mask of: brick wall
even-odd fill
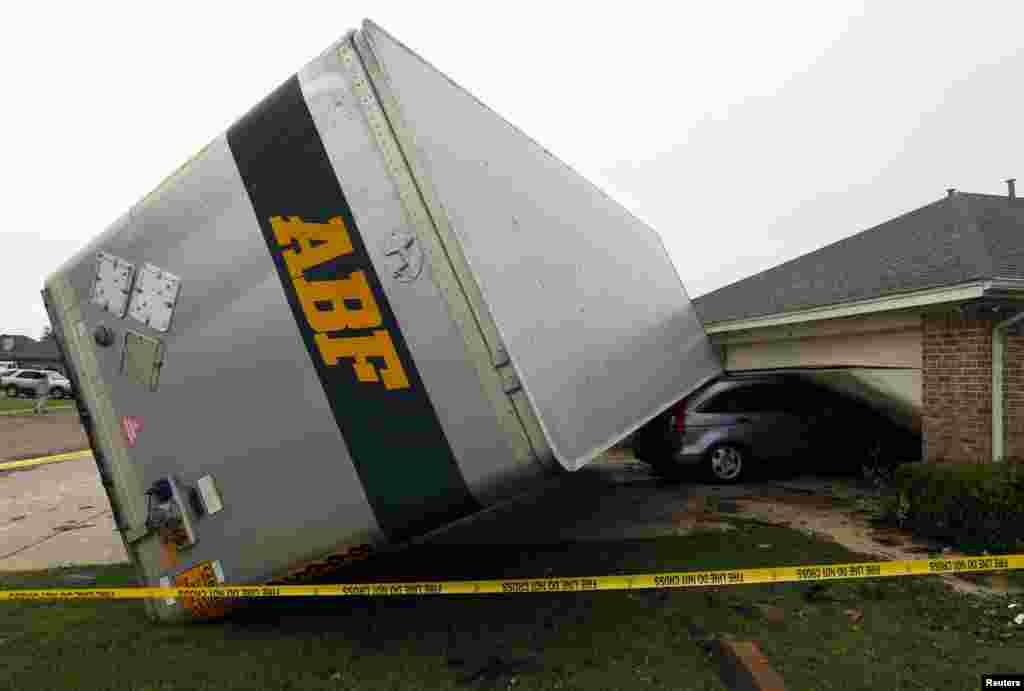
[[[1004,363],[1004,385],[1005,389],[1004,420],[1006,459],[1024,459],[1024,335],[1008,335]]]
[[[992,321],[927,315],[923,320],[922,345],[923,366],[922,383],[924,455],[927,461],[983,462],[991,460],[991,403]],[[1021,431],[1014,435],[1018,442],[1017,449],[1024,450],[1024,398],[1018,398],[1012,418]],[[1024,337],[1013,345],[1024,352]]]

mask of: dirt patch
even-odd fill
[[[0,416],[0,461],[11,461],[89,448],[87,436],[81,425],[77,414],[67,412],[51,413],[38,416]]]
[[[764,500],[799,507],[814,507],[831,508],[835,506],[837,502],[835,498],[830,496],[798,495],[785,496],[785,495]]]
[[[855,553],[891,560],[917,560],[928,554],[942,553],[944,557],[958,558],[966,555],[915,539],[910,533],[893,528],[879,529],[869,523],[869,519],[857,511],[844,507],[831,496],[800,495],[792,496],[737,498],[741,516],[751,517],[771,524],[789,526],[817,539],[835,542]],[[956,591],[977,594],[999,594],[1014,591],[995,574],[942,575],[943,580]]]

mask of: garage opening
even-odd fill
[[[918,434],[922,431],[922,386],[920,369],[909,367],[821,366],[728,370],[726,374],[791,374],[864,403],[885,416],[900,427]]]

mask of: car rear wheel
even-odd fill
[[[707,478],[714,483],[729,484],[739,482],[747,473],[747,454],[745,450],[738,446],[731,444],[721,444],[712,448],[707,452],[704,465]]]
[[[17,386],[11,385],[7,387],[7,393],[8,397],[13,398],[18,397],[19,392]]]

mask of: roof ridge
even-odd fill
[[[911,215],[922,212],[947,200],[947,196],[901,214],[850,235],[844,237],[818,248],[797,256],[721,287],[692,299],[695,301],[703,299],[748,281],[782,269],[795,262],[802,260],[846,242],[851,241],[861,236],[891,223],[899,221]]]
[[[701,322],[718,322],[862,300],[997,275],[1024,278],[1024,204],[1000,196],[957,193],[937,200],[708,293],[692,300]]]
[[[979,193],[974,192],[959,192],[959,194],[969,197],[982,197],[994,199],[1003,199],[1008,201],[1011,199],[1005,194]]]

